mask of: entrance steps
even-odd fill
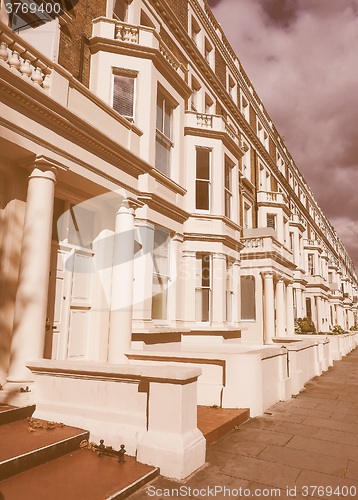
[[[16,408],[4,405],[0,409],[0,499],[17,500],[24,498],[28,500],[37,500],[44,497],[53,500],[117,500],[125,498],[159,474],[159,469],[135,462],[135,458],[126,456],[125,463],[120,464],[115,457],[98,455],[89,449],[80,449],[80,443],[89,438],[89,433],[84,430],[30,418],[36,407]]]
[[[208,445],[212,443],[228,433],[235,428],[246,421],[250,418],[250,409],[226,409],[215,406],[198,406],[198,410],[197,417],[198,427],[206,439],[206,444]]]

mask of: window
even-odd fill
[[[243,225],[245,229],[247,228],[251,228],[252,226],[252,205],[245,201],[244,200],[243,215]]]
[[[292,232],[289,233],[290,243],[290,248],[293,253],[294,251],[294,233]]]
[[[244,177],[245,177],[250,180],[251,178],[251,154],[249,146],[245,143],[244,142],[242,148],[244,152],[244,156],[242,157],[243,173]]]
[[[119,20],[120,21],[127,22],[128,20],[128,0],[116,0],[114,1],[113,12],[113,17]]]
[[[308,273],[313,276],[314,274],[314,255],[312,254],[308,254]]]
[[[143,26],[154,28],[155,28],[155,26],[154,24],[146,13],[142,10],[141,9],[140,20],[140,25]]]
[[[255,278],[252,276],[241,276],[241,320],[256,320],[255,309]]]
[[[228,79],[228,91],[232,99],[235,101],[235,91],[236,85],[234,80],[229,74]]]
[[[198,109],[198,97],[200,89],[200,86],[196,79],[193,76],[191,80],[192,84],[192,89],[191,104],[191,108],[193,111],[197,111]]]
[[[233,166],[227,157],[226,159],[225,157],[225,180],[224,184],[225,202],[225,216],[229,218],[231,217],[232,207],[232,170]]]
[[[199,44],[198,45],[199,38],[200,28],[198,24],[194,18],[192,18],[192,39],[194,43],[198,46]]]
[[[233,302],[234,298],[233,275],[233,261],[227,258],[226,265],[226,320],[229,324],[233,322]]]
[[[205,96],[205,112],[206,114],[210,114],[212,113],[213,101],[206,93]]]
[[[198,253],[196,257],[196,281],[195,298],[196,320],[198,322],[210,322],[211,308],[211,259],[210,254],[202,253]]]
[[[248,120],[249,122],[249,106],[248,102],[244,96],[241,96],[241,111],[247,122]]]
[[[197,148],[196,151],[196,209],[210,211],[210,193],[211,189],[210,182],[210,176],[211,150],[202,148]]]
[[[275,214],[267,214],[267,227],[272,227],[270,228],[276,229],[276,218]]]
[[[155,228],[154,233],[153,264],[153,277],[152,300],[152,319],[157,320],[167,320],[168,302],[168,286],[170,278],[169,273],[169,249],[170,237],[169,233],[159,228]]]
[[[113,98],[112,105],[113,109],[129,120],[134,122],[135,95],[136,77],[132,73],[128,72],[119,72],[113,74]]]
[[[205,58],[208,63],[211,64],[212,52],[213,49],[210,43],[206,37],[205,39]]]
[[[165,175],[170,176],[170,155],[173,144],[172,139],[172,123],[173,107],[163,95],[158,91],[157,103],[156,134],[155,167]]]
[[[58,242],[66,242],[66,243],[84,248],[92,248],[94,232],[95,213],[80,205],[74,205],[59,198],[55,198],[54,205],[52,231],[52,240]]]
[[[310,318],[311,320],[312,318],[312,313],[311,302],[311,298],[306,298],[306,317]]]

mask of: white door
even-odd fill
[[[52,247],[49,286],[48,313],[46,326],[45,349],[45,357],[53,359],[87,359],[90,333],[90,326],[89,315],[92,307],[93,271],[93,251],[66,247],[54,243]]]

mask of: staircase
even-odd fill
[[[94,452],[88,449],[80,449],[80,443],[90,437],[88,432],[77,428],[31,419],[35,406],[20,408],[0,405],[0,499],[11,500],[37,500],[44,497],[53,500],[117,500],[125,498],[159,474],[159,469],[135,462],[135,458],[126,456],[125,463],[120,464],[115,457],[105,456],[100,457]]]

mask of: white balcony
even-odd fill
[[[284,193],[279,192],[259,191],[258,190],[257,196],[257,200],[258,204],[267,205],[275,205],[273,206],[282,205],[287,206],[288,202],[286,197]]]
[[[199,129],[203,131],[210,131],[214,133],[224,134],[234,141],[237,146],[241,145],[240,144],[238,130],[235,125],[228,120],[226,120],[223,116],[219,115],[201,113],[190,111],[185,112],[185,127],[189,129]]]

